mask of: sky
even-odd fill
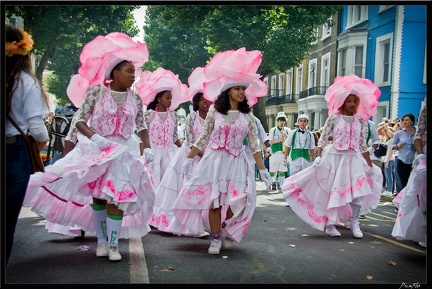
[[[140,6],[142,7],[132,12],[134,16],[135,20],[137,24],[140,29],[140,33],[135,37],[134,36],[133,40],[143,42],[143,33],[142,28],[144,24],[144,18],[145,14],[146,6]]]

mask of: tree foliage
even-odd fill
[[[299,64],[308,54],[315,39],[315,29],[328,22],[330,16],[339,11],[342,6],[265,5],[242,6],[226,4],[227,5],[189,5],[179,6],[149,5],[146,11],[145,40],[148,45],[152,67],[161,66],[179,74],[183,82],[187,81],[187,76],[195,67],[204,66],[209,59],[218,52],[228,50],[235,50],[244,46],[248,50],[260,50],[263,56],[262,62],[258,71],[263,77],[269,74],[284,71]],[[260,98],[253,111],[261,121],[268,132],[268,127],[265,116],[264,98]]]
[[[69,102],[66,93],[66,89],[71,77],[76,74],[80,65],[79,56],[84,45],[98,35],[104,35],[115,31],[124,33],[132,37],[138,34],[139,30],[136,26],[135,20],[131,12],[139,7],[131,5],[24,5],[22,6],[5,6],[6,17],[10,17],[14,14],[24,19],[24,29],[30,33],[35,41],[33,53],[40,55],[41,59],[36,69],[36,76],[41,80],[45,69],[52,71],[51,77],[47,79],[48,91],[56,96],[60,103]]]

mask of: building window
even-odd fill
[[[314,32],[313,32],[315,39],[312,43],[312,44],[316,44],[319,36],[319,28],[314,29]]]
[[[346,71],[347,55],[347,49],[342,49],[340,52],[340,71],[339,75],[341,76],[345,76],[346,75]]]
[[[308,88],[311,88],[316,86],[316,79],[317,71],[316,73],[317,65],[317,59],[313,59],[309,61],[309,65],[308,80]]]
[[[287,95],[292,95],[293,91],[293,69],[288,69],[286,73],[287,77],[286,78],[286,91]]]
[[[331,36],[331,28],[329,24],[330,22],[331,24],[332,17],[330,17],[327,23],[325,23],[322,27],[322,36],[321,40],[323,40]]]
[[[302,64],[297,68],[296,75],[296,94],[300,94],[300,93],[302,90],[302,80],[303,68],[303,64]]]
[[[392,61],[392,45],[393,35],[394,34],[390,33],[377,38],[375,65],[375,81],[379,86],[390,85],[390,72]]]
[[[328,87],[329,86],[330,70],[330,58],[331,54],[330,52],[322,56],[321,61],[321,81],[320,86]]]
[[[271,93],[272,97],[277,96],[278,96],[277,94],[277,90],[276,81],[277,83],[276,75],[273,75],[271,78]]]
[[[279,88],[278,93],[279,93],[278,96],[283,96],[285,94],[284,89],[284,81],[285,75],[284,73],[280,73],[279,75],[278,88]]]
[[[363,76],[363,46],[361,45],[357,45],[359,46],[355,46],[355,49],[354,54],[355,52],[354,59],[354,74],[362,78]]]
[[[349,5],[348,8],[348,19],[347,28],[354,26],[368,19],[368,6],[366,5]]]

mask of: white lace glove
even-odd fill
[[[183,171],[186,178],[186,179],[190,179],[192,172],[192,167],[193,159],[187,157],[183,165]]]
[[[316,165],[319,165],[321,161],[321,157],[319,156],[317,156],[314,161],[315,166]]]
[[[267,153],[272,154],[272,152],[271,147],[269,147],[266,149]]]
[[[423,154],[418,154],[414,160],[413,165],[413,166],[417,166],[420,161],[422,161],[426,162],[426,156]]]
[[[368,147],[367,150],[371,156],[374,152],[376,150],[372,147]]]
[[[143,152],[143,155],[144,153],[146,163],[150,163],[154,160],[154,156],[151,149],[149,148],[145,148]]]
[[[100,135],[95,133],[91,138],[92,141],[96,143],[96,144],[99,148],[99,149],[103,150],[107,149],[110,145],[110,143],[107,139]]]
[[[270,191],[272,188],[272,180],[268,171],[266,170],[259,170],[259,171],[261,178],[265,184],[266,186],[266,191]]]
[[[374,174],[374,172],[373,167],[368,167],[370,168],[365,171],[366,175],[368,178],[372,178]]]

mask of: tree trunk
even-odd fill
[[[38,80],[42,83],[43,73],[46,68],[49,61],[52,57],[53,56],[56,49],[56,48],[53,47],[45,52],[40,60],[38,67],[36,69],[36,73],[35,73]]]
[[[267,132],[269,131],[266,114],[265,111],[265,96],[258,98],[258,102],[253,106],[253,113],[261,122],[265,131]]]

